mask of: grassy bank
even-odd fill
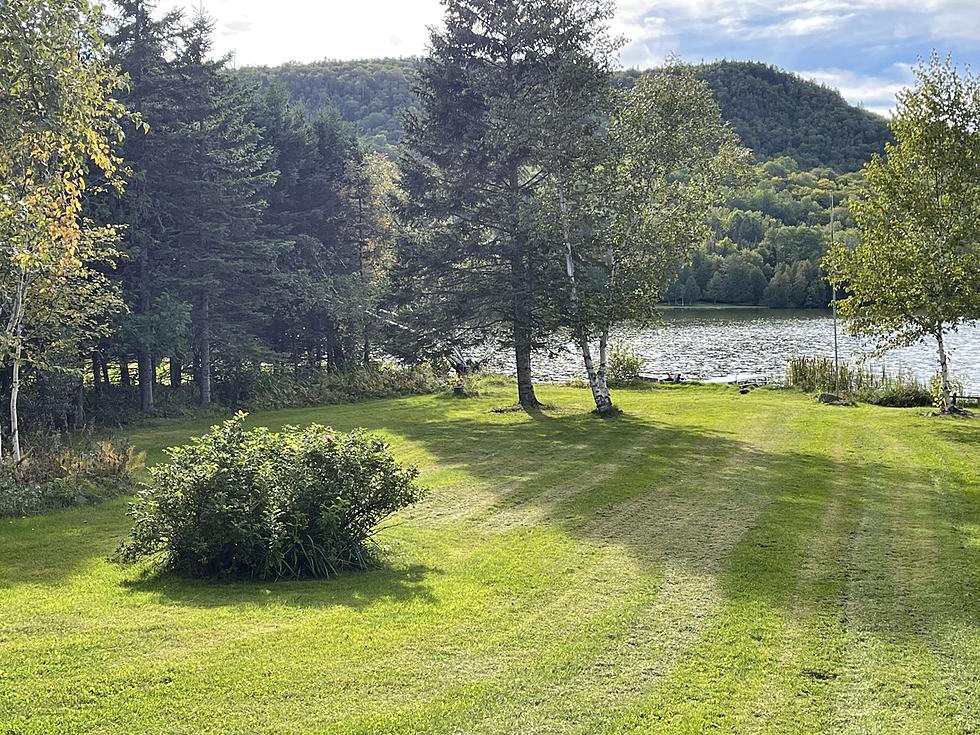
[[[328,422],[343,430],[364,425],[388,436],[400,458],[418,465],[432,494],[381,535],[392,559],[388,568],[321,582],[210,585],[149,577],[106,560],[127,528],[124,502],[0,524],[0,733],[296,733],[702,733],[968,733],[980,724],[980,421],[928,419],[915,410],[826,407],[793,393],[686,387],[618,393],[627,415],[605,422],[590,416],[588,391],[546,387],[540,393],[554,408],[535,416],[488,411],[513,399],[508,388],[474,400],[422,397],[256,415],[253,424]],[[203,422],[148,430],[131,438],[157,462],[163,447],[207,428]]]

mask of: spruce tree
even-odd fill
[[[185,32],[186,42],[174,64],[179,97],[172,144],[160,164],[159,177],[168,201],[162,236],[167,284],[192,305],[194,363],[201,405],[208,406],[212,400],[212,347],[216,345],[235,367],[244,357],[257,355],[256,339],[271,308],[269,303],[276,246],[259,231],[268,193],[278,174],[267,166],[272,152],[261,141],[261,129],[249,119],[253,107],[251,94],[226,72],[227,59],[211,59],[213,23],[200,11]]]
[[[590,124],[596,114],[588,92],[607,87],[604,27],[612,8],[603,0],[447,0],[445,29],[432,32],[430,56],[422,63],[417,86],[420,112],[407,116],[403,181],[410,199],[406,219],[415,236],[403,239],[396,282],[403,288],[400,316],[429,341],[449,345],[481,340],[499,326],[506,330],[501,339],[515,350],[519,402],[526,407],[538,406],[531,374],[531,353],[558,325],[554,295],[562,280],[562,261],[555,257],[554,244],[530,236],[540,187],[554,172],[564,134]]]
[[[129,81],[122,100],[139,117],[128,124],[122,154],[130,173],[128,187],[118,196],[108,200],[109,221],[122,223],[126,255],[120,273],[130,313],[122,316],[116,334],[115,346],[121,355],[137,354],[141,409],[146,412],[153,411],[155,364],[164,349],[173,355],[185,328],[186,312],[178,302],[164,295],[162,288],[166,281],[160,277],[158,246],[162,233],[162,213],[172,208],[161,180],[161,170],[169,148],[175,145],[175,120],[180,102],[173,63],[182,32],[182,20],[179,12],[170,12],[157,19],[155,0],[116,0],[107,41],[113,60],[128,77]]]

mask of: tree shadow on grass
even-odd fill
[[[381,601],[405,602],[417,601],[432,605],[437,601],[427,580],[442,571],[419,565],[411,565],[405,567],[383,566],[361,571],[348,571],[331,578],[298,580],[244,580],[222,581],[189,580],[170,573],[149,572],[121,583],[124,589],[135,594],[152,596],[156,602],[203,609],[233,606],[284,606],[306,608],[318,608],[334,606],[362,609]]]
[[[11,588],[20,585],[36,585],[53,586],[62,584],[97,560],[106,558],[129,529],[129,520],[125,513],[127,499],[114,499],[95,506],[69,509],[26,518],[0,519],[0,589]]]
[[[425,521],[427,512],[454,505],[453,521],[472,525],[480,533],[526,522],[548,524],[585,543],[596,546],[619,545],[640,565],[676,568],[718,580],[728,598],[787,609],[800,582],[811,545],[840,528],[820,526],[835,512],[845,519],[871,518],[867,525],[893,520],[914,504],[922,517],[911,517],[894,540],[883,536],[875,542],[914,544],[917,535],[937,534],[942,543],[934,582],[920,582],[921,612],[935,595],[957,596],[980,569],[977,543],[966,536],[980,523],[980,503],[961,497],[949,480],[939,493],[931,470],[881,462],[868,453],[848,460],[803,452],[762,449],[756,438],[698,426],[686,427],[628,413],[603,422],[583,408],[535,411],[528,415],[491,414],[486,400],[487,413],[447,416],[427,413],[424,406],[385,405],[389,410],[361,413],[342,407],[324,418],[341,428],[357,424],[413,442],[489,494],[489,506],[468,492],[458,492],[456,479],[440,488],[411,516]],[[416,565],[400,569],[397,565],[318,581],[209,583],[191,582],[164,575],[123,583],[132,594],[151,594],[162,602],[201,607],[258,604],[360,607],[384,599],[436,602],[426,578],[441,572]],[[120,507],[84,510],[94,522],[81,528],[76,517],[30,519],[21,524],[12,545],[0,538],[0,587],[21,584],[58,585],[96,557],[105,558],[129,524]],[[923,616],[902,614],[900,599],[882,598],[878,623],[896,634],[911,634]],[[977,442],[972,423],[943,428],[944,437],[970,448]],[[980,626],[977,605],[962,604],[940,613]],[[829,559],[854,575],[869,574],[845,556],[854,550],[846,544]],[[901,560],[886,559],[884,570],[902,575]],[[867,577],[883,586],[888,578]]]
[[[971,419],[962,419],[951,425],[942,427],[938,431],[940,436],[948,440],[964,446],[964,451],[974,452],[976,447],[980,447],[980,421],[976,421]],[[980,464],[980,458],[977,463]]]
[[[807,575],[842,574],[837,585],[855,584],[876,615],[859,622],[889,635],[909,636],[953,618],[980,629],[980,605],[969,603],[967,592],[980,581],[980,551],[969,529],[980,526],[980,504],[950,475],[939,477],[935,468],[883,461],[870,452],[848,458],[847,445],[833,455],[764,448],[752,437],[696,427],[687,428],[627,414],[605,422],[588,413],[554,415],[544,410],[520,422],[462,417],[444,428],[452,441],[413,424],[386,428],[422,445],[443,462],[454,464],[494,496],[491,507],[461,515],[464,521],[500,529],[523,522],[547,523],[590,545],[618,544],[639,564],[657,568],[668,566],[718,579],[728,598],[788,611],[807,591]],[[812,603],[834,614],[843,614],[839,596]],[[923,553],[930,553],[936,576],[918,575]],[[814,551],[827,541],[821,535],[838,535],[839,547],[829,552]],[[850,557],[860,547],[880,555],[874,562]],[[450,492],[435,493],[429,504],[452,502]],[[975,435],[963,429],[952,439],[973,444]],[[905,575],[915,582],[909,590],[894,583]],[[936,606],[944,596],[965,603]]]

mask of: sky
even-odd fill
[[[887,115],[897,91],[912,80],[911,65],[935,49],[942,55],[951,54],[958,64],[980,68],[980,0],[680,0],[618,0],[613,30],[628,41],[619,54],[621,66],[642,68],[659,65],[669,55],[693,62],[727,59],[764,61],[838,89],[850,102]],[[275,65],[286,62],[421,55],[425,51],[429,27],[439,24],[442,10],[439,0],[162,0],[159,7],[196,7],[200,1],[216,23],[216,52],[234,52],[236,65]]]

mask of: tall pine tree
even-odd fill
[[[159,250],[164,212],[173,209],[161,174],[169,150],[180,142],[176,137],[176,118],[180,101],[174,65],[183,30],[181,13],[170,12],[157,19],[155,0],[117,0],[107,39],[114,61],[127,76],[130,82],[122,100],[139,118],[128,125],[122,153],[130,172],[128,186],[122,194],[108,202],[109,221],[124,224],[125,249],[127,256],[120,269],[124,292],[131,311],[121,318],[114,343],[122,361],[128,361],[132,350],[137,354],[141,407],[146,413],[154,409],[155,364],[164,350],[174,356],[186,324],[186,312],[180,304],[162,293],[167,280],[161,278]],[[98,377],[100,356],[96,355],[93,374]]]
[[[538,406],[532,380],[531,353],[555,328],[558,321],[553,295],[562,278],[562,261],[555,256],[555,244],[530,237],[539,189],[553,172],[557,146],[564,146],[561,134],[584,127],[596,113],[581,85],[601,92],[607,83],[605,24],[611,14],[611,5],[603,0],[447,0],[445,30],[433,31],[430,56],[423,62],[417,87],[420,112],[407,117],[403,181],[410,201],[405,214],[415,236],[404,238],[399,254],[398,282],[403,290],[400,314],[417,331],[426,331],[430,341],[455,342],[480,338],[501,325],[506,331],[504,339],[515,351],[519,403],[528,408]]]
[[[250,118],[252,108],[251,93],[234,80],[225,69],[227,59],[211,59],[213,23],[204,13],[198,13],[185,32],[186,42],[174,64],[179,95],[173,142],[160,165],[160,181],[168,200],[161,245],[168,285],[192,305],[194,367],[202,406],[212,403],[212,347],[235,363],[258,352],[256,342],[267,315],[273,310],[268,303],[277,246],[260,232],[267,196],[278,174],[267,166],[272,152],[262,142],[261,130]]]

